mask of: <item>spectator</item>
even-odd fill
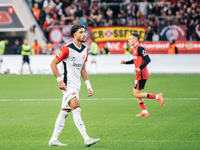
[[[128,14],[126,19],[127,21],[127,26],[133,26],[134,19],[132,18],[131,14]]]
[[[149,26],[147,27],[146,36],[146,41],[152,41],[153,32],[151,26]]]
[[[170,43],[169,47],[168,52],[168,54],[178,54],[178,50],[176,46],[175,40],[174,40]]]
[[[80,18],[80,24],[86,26],[87,26],[87,17],[88,16],[84,15]]]
[[[36,2],[38,4],[38,8],[41,9],[42,9],[44,1],[45,0],[32,0],[32,5],[33,7]]]
[[[32,46],[32,54],[36,55],[41,54],[42,54],[42,50],[43,51],[40,45],[37,40],[35,40],[33,45]]]
[[[55,22],[54,18],[52,16],[51,18],[45,21],[43,25],[43,28],[44,34],[48,41],[49,41],[49,35],[50,27],[54,26]]]
[[[52,54],[53,56],[54,52],[53,49],[53,45],[50,43],[46,43],[46,45],[42,53],[43,54],[47,54],[48,55]]]
[[[19,39],[15,40],[15,42],[13,46],[13,50],[14,54],[18,54],[17,55],[21,54],[21,46],[19,40],[17,40]]]
[[[155,31],[153,32],[152,41],[154,42],[158,42],[159,40],[159,36]]]
[[[124,26],[126,24],[126,20],[127,16],[124,10],[120,10],[120,13],[118,15],[118,20],[117,24],[120,25]]]
[[[145,21],[146,20],[146,16],[145,12],[141,12],[140,19],[141,21]]]
[[[39,24],[40,9],[38,7],[38,3],[35,3],[33,8],[32,9],[33,14]]]
[[[103,48],[101,52],[101,54],[111,54],[109,51],[108,47],[108,43],[106,43]]]
[[[107,18],[106,19],[108,18],[107,13],[108,8],[105,2],[104,1],[100,9],[101,11],[102,13],[103,11],[103,18]]]
[[[145,2],[140,2],[139,5],[139,11],[140,13],[144,12],[144,14],[147,14],[147,7],[148,3],[147,5],[147,0],[143,1]]]
[[[106,12],[107,18],[108,19],[113,18],[113,12],[109,7]]]
[[[44,0],[43,7],[44,8],[48,8],[49,10],[53,10],[55,7],[56,6],[53,0]]]
[[[82,12],[83,10],[83,15],[86,15],[86,11],[89,10],[89,4],[87,0],[83,0],[81,4]]]
[[[77,8],[75,4],[73,2],[71,5],[66,8],[65,7],[65,12],[67,16],[75,16],[76,11],[77,13]]]
[[[48,8],[42,8],[40,12],[39,20],[39,24],[42,29],[43,27],[43,25],[45,21],[47,16],[48,16],[49,10]]]

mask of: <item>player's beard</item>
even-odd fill
[[[82,43],[86,41],[85,37],[84,39],[79,38],[81,39],[78,39],[78,41]]]

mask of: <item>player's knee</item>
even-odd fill
[[[80,105],[79,101],[76,97],[72,99],[68,102],[68,103],[72,110],[72,111],[77,108],[81,106]]]
[[[138,97],[138,93],[134,88],[133,93],[133,95],[136,97]]]
[[[79,106],[81,105],[76,105],[74,106],[73,106],[72,110],[74,110],[81,107]]]

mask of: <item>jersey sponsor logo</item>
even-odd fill
[[[61,50],[60,52],[56,55],[60,58],[63,53],[62,52]]]
[[[78,68],[83,66],[83,64],[75,63],[73,61],[73,67],[77,67]]]
[[[144,49],[142,52],[143,57],[147,55],[148,55]]]

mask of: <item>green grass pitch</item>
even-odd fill
[[[200,82],[200,74],[152,74],[146,84],[144,92],[156,93],[163,92],[165,100],[165,107],[163,108],[157,100],[149,100],[145,99],[145,104],[150,114],[150,117],[134,117],[141,111],[132,94],[133,81],[135,76],[130,74],[113,74],[111,75],[88,75],[94,91],[94,95],[88,99],[85,83],[83,82],[80,94],[80,102],[82,110],[82,118],[86,126],[89,136],[102,139],[99,143],[89,148],[84,146],[83,140],[73,121],[72,114],[68,117],[63,130],[59,138],[60,141],[68,144],[68,147],[49,147],[48,142],[53,132],[55,121],[59,113],[61,104],[62,94],[58,87],[56,79],[53,75],[0,75],[0,150],[62,150],[66,149],[73,150],[85,149],[104,150],[195,150],[200,149]]]

